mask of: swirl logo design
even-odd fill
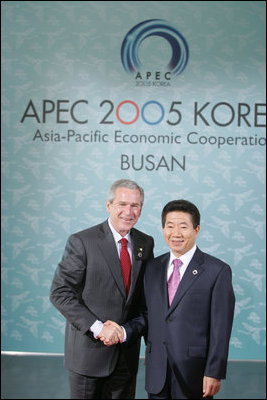
[[[171,58],[165,69],[174,77],[182,73],[188,63],[189,53],[187,42],[178,30],[167,22],[160,19],[150,19],[142,22],[134,26],[126,35],[123,41],[121,49],[121,58],[124,69],[127,73],[131,74],[139,72],[142,66],[141,62],[138,55],[139,49],[142,42],[149,37],[154,36],[159,36],[167,40],[171,47],[172,51]]]

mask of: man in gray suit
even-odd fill
[[[154,239],[134,228],[140,216],[144,199],[144,192],[135,182],[128,180],[118,180],[111,186],[106,204],[109,215],[109,219],[98,225],[72,235],[68,239],[63,257],[56,270],[51,289],[50,300],[66,319],[65,350],[65,365],[69,372],[71,399],[106,398],[122,399],[135,397],[136,376],[138,367],[140,344],[140,337],[129,343],[120,343],[106,348],[99,337],[110,337],[110,333],[103,323],[107,320],[113,320],[120,326],[137,315],[141,300],[143,275],[146,262],[153,257]],[[114,343],[118,342],[120,330],[115,327],[112,333]]]

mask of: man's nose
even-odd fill
[[[175,227],[173,230],[173,235],[178,237],[181,236],[181,229],[179,227]]]
[[[132,208],[130,204],[125,206],[125,211],[127,214],[131,214],[132,210]]]

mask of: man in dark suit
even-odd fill
[[[151,399],[199,399],[203,397],[210,398],[220,390],[220,380],[225,378],[228,354],[229,343],[233,319],[235,299],[231,281],[231,268],[224,262],[203,252],[196,246],[195,242],[200,229],[200,215],[196,206],[185,200],[176,200],[168,203],[164,208],[162,214],[162,226],[165,240],[171,251],[149,262],[146,268],[144,279],[144,288],[146,304],[143,313],[133,320],[124,325],[124,340],[129,342],[140,335],[145,334],[147,338],[146,361],[146,389]],[[108,320],[105,325],[112,327],[117,326]],[[105,344],[109,346],[109,340],[102,338]],[[123,336],[122,329],[119,337]]]
[[[102,398],[106,399],[111,398],[117,399],[134,398],[140,346],[140,337],[128,343],[118,344],[107,348],[98,338],[104,338],[110,333],[103,324],[107,319],[111,319],[120,325],[135,317],[139,307],[145,265],[147,260],[153,257],[153,251],[154,243],[153,238],[133,228],[140,216],[144,198],[144,192],[135,182],[128,180],[119,180],[112,185],[106,203],[109,219],[103,223],[70,236],[67,243],[63,257],[56,270],[52,284],[50,298],[55,307],[63,314],[66,319],[65,350],[65,365],[69,372],[71,398],[76,399]],[[112,332],[114,339],[112,343],[117,343],[119,330],[115,327]]]

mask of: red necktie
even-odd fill
[[[130,287],[131,277],[131,261],[129,253],[127,249],[127,238],[126,240],[125,238],[120,240],[121,244],[121,250],[120,259],[122,271],[123,278],[126,292],[126,295],[128,295]]]
[[[180,272],[179,270],[181,266],[184,263],[179,259],[174,259],[173,262],[174,266],[173,271],[169,278],[168,283],[168,290],[169,300],[169,304],[170,306],[172,302],[178,287],[180,282]]]

